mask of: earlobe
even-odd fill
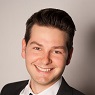
[[[26,43],[24,38],[22,41],[22,53],[21,54],[24,59],[25,59],[25,55],[26,49]]]
[[[69,64],[72,57],[73,51],[73,47],[72,47],[68,54],[68,57],[66,65],[68,65]]]

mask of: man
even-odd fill
[[[71,18],[65,11],[57,9],[49,8],[41,10],[40,11],[35,13],[27,20],[26,25],[26,31],[24,39],[22,41],[22,56],[25,60],[27,69],[29,73],[31,78],[29,81],[27,80],[14,83],[7,84],[2,90],[1,93],[1,95],[85,95],[80,92],[69,86],[66,82],[62,76],[65,66],[69,64],[72,56],[73,50],[73,38],[75,31],[75,26]]]

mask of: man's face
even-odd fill
[[[26,44],[24,39],[23,38],[22,45],[22,57],[25,58],[26,64],[27,69],[31,77],[31,82],[32,80],[33,84],[47,85],[49,86],[56,82],[61,76],[67,63],[70,58],[68,58],[69,53],[68,52],[67,45],[66,47],[68,37],[67,33],[60,30],[56,28],[43,26],[39,26],[35,24],[32,28],[31,31],[32,32],[31,35],[30,39],[27,45]]]

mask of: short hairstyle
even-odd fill
[[[35,13],[27,20],[26,25],[26,29],[25,38],[24,36],[26,43],[27,44],[30,38],[31,34],[31,29],[35,23],[36,24],[42,26],[48,26],[52,27],[57,28],[67,33],[69,38],[67,43],[67,47],[69,51],[73,46],[73,39],[75,32],[76,29],[74,23],[72,19],[69,15],[69,14],[62,10],[58,9],[50,8],[45,8],[47,9],[43,9]]]

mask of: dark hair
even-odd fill
[[[43,9],[35,13],[27,20],[26,25],[26,29],[25,38],[26,44],[27,44],[30,38],[31,33],[31,29],[35,23],[36,24],[37,24],[41,26],[49,26],[57,28],[67,33],[69,38],[67,44],[68,50],[70,50],[72,48],[73,44],[73,39],[75,32],[76,28],[75,30],[75,26],[74,23],[72,19],[69,15],[67,15],[69,14],[64,11],[59,9],[49,8],[45,8],[47,9]]]

